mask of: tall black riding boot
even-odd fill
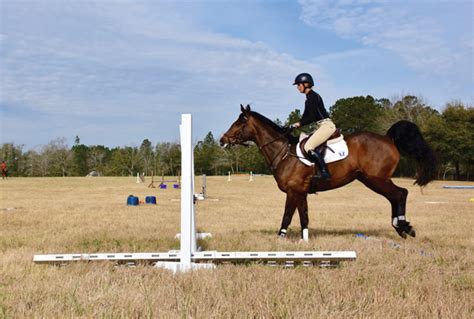
[[[311,150],[307,152],[313,162],[319,166],[321,174],[321,178],[324,179],[330,179],[331,177],[330,173],[328,172],[326,164],[322,155],[318,151],[314,150]]]

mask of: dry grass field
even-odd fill
[[[443,190],[442,185],[474,185],[460,182],[433,182],[421,192],[409,179],[397,179],[395,183],[409,189],[407,218],[417,230],[417,238],[401,239],[391,227],[390,208],[386,200],[355,182],[341,189],[310,196],[310,242],[299,242],[299,217],[295,214],[288,238],[280,241],[276,236],[281,220],[285,197],[277,188],[272,176],[257,176],[251,183],[242,175],[227,183],[227,177],[208,177],[208,195],[217,201],[200,201],[197,208],[198,230],[213,233],[213,238],[199,242],[205,250],[232,251],[311,250],[356,250],[359,258],[353,262],[344,262],[337,268],[304,267],[284,268],[258,264],[236,265],[221,265],[213,271],[199,271],[177,275],[145,265],[135,267],[117,266],[109,262],[97,263],[76,263],[61,267],[33,264],[33,254],[92,252],[163,252],[180,247],[174,236],[179,230],[180,213],[179,190],[148,189],[145,184],[135,184],[135,178],[14,178],[0,182],[0,317],[12,318],[33,317],[55,318],[64,317],[241,318],[325,318],[360,317],[473,318],[473,236],[474,190]],[[125,202],[130,193],[143,199],[147,195],[157,195],[157,206],[126,207]],[[196,177],[196,190],[200,187],[201,177]],[[367,237],[356,237],[359,232]]]

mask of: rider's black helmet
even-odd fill
[[[306,73],[301,73],[296,77],[294,82],[293,85],[295,85],[301,83],[308,83],[312,86],[314,86],[314,82],[312,77],[310,74]]]

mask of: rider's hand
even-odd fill
[[[292,124],[288,127],[291,129],[295,129],[299,127],[300,126],[298,122]]]

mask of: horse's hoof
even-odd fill
[[[398,221],[398,223],[393,225],[398,234],[404,239],[405,239],[409,236],[414,237],[416,236],[416,233],[414,229],[410,224],[410,223],[404,220],[400,220],[402,221]]]
[[[416,233],[414,229],[410,227],[409,229],[405,229],[401,230],[402,229],[397,229],[397,233],[404,239],[407,239],[408,236],[415,237],[416,237]]]
[[[286,231],[287,230],[280,230],[278,234],[278,238],[283,239],[285,238],[287,234]]]
[[[408,234],[407,230],[405,229],[407,228],[401,228],[399,227],[394,229],[397,231],[398,235],[404,239],[406,239]]]

